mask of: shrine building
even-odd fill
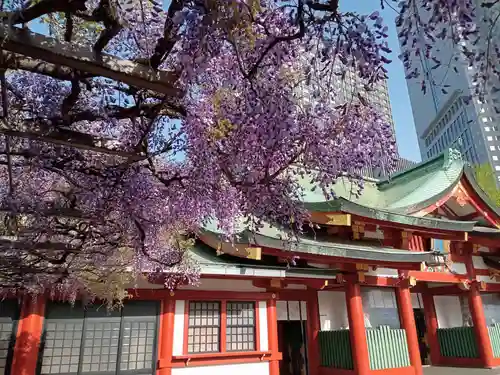
[[[453,151],[381,180],[366,179],[362,195],[356,196],[354,185],[345,179],[334,186],[338,198],[328,201],[304,179],[304,202],[315,224],[293,241],[285,229],[267,224],[256,232],[242,226],[236,245],[226,242],[215,223],[204,228],[190,254],[200,265],[202,277],[199,285],[181,287],[171,293],[161,284],[145,284],[132,291],[122,310],[108,312],[104,307],[72,305],[45,298],[3,301],[0,305],[0,374],[21,375],[61,374],[68,375],[409,375],[423,375],[423,365],[488,368],[500,366],[500,212],[477,185],[472,171]]]

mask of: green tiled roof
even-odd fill
[[[473,221],[459,221],[438,219],[430,217],[417,217],[383,208],[373,208],[368,206],[364,206],[342,198],[339,198],[333,201],[317,203],[312,203],[306,204],[307,210],[318,212],[327,212],[340,211],[367,218],[378,220],[391,222],[428,229],[436,229],[452,231],[472,231],[476,223]]]
[[[333,269],[323,269],[311,267],[288,267],[281,265],[271,265],[263,261],[252,260],[226,255],[219,256],[215,255],[214,250],[208,246],[201,243],[196,243],[189,253],[190,258],[195,261],[200,268],[201,274],[214,274],[256,276],[261,276],[283,278],[289,277],[324,278],[333,278],[338,272]]]
[[[364,217],[431,229],[438,229],[456,231],[472,231],[475,222],[443,220],[426,217],[418,217],[410,215],[436,202],[452,190],[461,178],[464,172],[465,164],[452,149],[448,152],[434,159],[416,165],[412,168],[380,181],[372,180],[366,182],[360,196],[355,195],[357,184],[344,178],[339,180],[333,188],[336,198],[330,201],[325,201],[323,194],[319,189],[315,189],[308,178],[304,178],[300,183],[303,189],[303,200],[307,209],[316,212],[326,212],[341,211]]]
[[[359,196],[355,196],[356,184],[344,178],[337,182],[333,188],[337,197],[370,208],[379,209],[406,214],[410,214],[418,211],[429,204],[437,201],[440,197],[445,195],[461,178],[465,164],[461,159],[455,157],[451,149],[449,152],[429,161],[419,164],[408,170],[396,174],[386,179],[378,181],[367,181],[362,192]],[[323,194],[319,189],[315,190],[309,181],[305,178],[301,183],[304,195],[303,199],[307,206],[322,211],[328,211],[321,208],[321,204],[327,204],[331,202],[325,202]]]
[[[341,178],[334,186],[335,199],[326,202],[321,189],[315,189],[308,177],[304,176],[300,182],[302,189],[302,200],[308,210],[316,212],[330,212],[341,211],[362,217],[391,222],[420,228],[467,232],[474,232],[476,222],[447,220],[428,217],[420,217],[411,215],[438,201],[452,190],[463,176],[469,181],[483,202],[487,205],[500,217],[500,210],[494,206],[476,183],[472,172],[455,151],[450,150],[437,158],[418,164],[411,168],[382,180],[368,180],[359,196],[355,194],[358,186],[345,178]],[[368,260],[384,260],[392,262],[415,262],[432,261],[434,256],[432,252],[413,252],[357,242],[345,243],[332,242],[331,237],[327,239],[304,237],[295,237],[291,241],[288,232],[266,225],[256,233],[250,232],[241,221],[236,231],[240,233],[236,242],[302,253]],[[224,240],[215,223],[210,223],[203,228],[206,233]]]
[[[382,180],[370,180],[366,182],[360,196],[355,195],[357,184],[345,178],[340,179],[332,188],[337,198],[330,201],[325,201],[323,194],[319,189],[315,189],[307,177],[300,182],[303,189],[303,200],[308,210],[318,212],[342,211],[370,218],[426,228],[433,228],[446,230],[471,231],[475,222],[454,221],[429,218],[419,218],[411,215],[438,201],[443,197],[450,193],[464,175],[471,184],[485,204],[500,217],[500,209],[495,206],[477,184],[471,170],[456,151],[450,150],[433,159],[416,165],[408,170],[400,172]]]

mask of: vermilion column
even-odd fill
[[[415,323],[410,291],[409,287],[401,287],[397,288],[397,292],[401,322],[402,327],[406,333],[410,362],[415,371],[415,375],[422,375],[423,373],[421,360],[419,346],[417,331]]]
[[[351,348],[353,358],[355,374],[360,375],[368,375],[370,372],[370,368],[368,348],[366,334],[364,319],[364,315],[361,296],[360,285],[355,283],[348,283],[346,286],[346,301],[348,313]]]
[[[429,346],[431,361],[432,365],[439,365],[441,361],[440,347],[437,334],[438,324],[433,295],[427,292],[422,293],[426,326],[426,334],[427,342]]]
[[[484,367],[489,368],[493,367],[493,352],[484,314],[483,305],[477,283],[473,283],[469,292],[469,306],[474,326],[474,329],[479,355]]]
[[[320,330],[319,308],[318,299],[318,292],[315,290],[311,290],[311,295],[307,302],[307,319],[308,351],[309,375],[318,374],[320,365],[319,352],[318,334]]]
[[[269,349],[271,352],[271,359],[269,363],[270,369],[270,375],[279,375],[279,360],[278,337],[277,315],[276,308],[276,299],[271,299],[267,301],[267,311],[268,331],[268,335]]]
[[[23,301],[14,350],[12,369],[11,373],[17,375],[34,375],[36,371],[43,326],[43,322],[45,309],[45,301],[44,297],[40,297],[34,298],[28,295]]]
[[[160,324],[159,345],[159,368],[158,375],[171,375],[171,370],[173,349],[174,329],[175,307],[175,299],[168,299],[163,301],[162,306],[162,311]]]

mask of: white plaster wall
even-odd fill
[[[479,269],[488,269],[488,267],[485,263],[482,257],[478,256],[472,256],[472,260],[473,262],[474,268]]]
[[[374,270],[371,266],[369,270],[366,274],[368,275],[386,277],[398,277],[398,272],[396,269],[384,268],[377,268]]]
[[[445,328],[460,327],[463,325],[461,308],[460,301],[458,296],[434,296],[434,300],[439,328]]]
[[[465,264],[463,263],[459,263],[453,262],[450,267],[453,272],[460,274],[467,274],[467,270]]]
[[[268,339],[268,332],[267,309],[267,305],[266,301],[259,301],[258,304],[259,324],[260,346],[260,351],[265,351],[269,350]]]
[[[253,285],[251,280],[239,280],[209,279],[202,278],[200,285],[195,285],[183,286],[178,289],[189,290],[228,291],[242,291],[246,292],[261,291],[265,291],[265,289],[256,287]]]
[[[185,315],[184,317],[185,309],[185,300],[177,300],[175,304],[174,326],[173,333],[174,337],[173,338],[173,356],[179,355],[183,355],[184,328],[185,320]]]
[[[479,247],[478,251],[481,252],[490,252],[490,248],[486,247]]]
[[[336,330],[348,327],[348,318],[345,294],[343,291],[318,291],[318,298],[321,330]]]
[[[197,367],[193,366],[181,368],[172,368],[172,375],[242,375],[269,375],[269,362],[260,362],[258,363],[234,364],[211,366],[203,366]]]

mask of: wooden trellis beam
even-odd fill
[[[156,71],[145,65],[104,54],[97,56],[90,47],[80,46],[73,43],[64,42],[24,29],[0,25],[0,45],[1,49],[16,53],[30,58],[37,59],[56,65],[65,66],[95,76],[106,77],[136,87],[150,90],[171,96],[181,96],[182,92],[173,85],[177,77],[174,73],[165,71]]]

